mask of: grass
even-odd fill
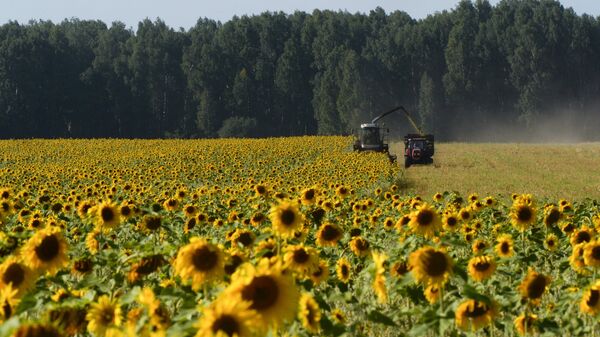
[[[404,192],[417,194],[428,197],[437,192],[456,191],[465,196],[474,191],[481,196],[499,194],[505,196],[511,193],[530,193],[538,197],[557,199],[581,200],[587,198],[600,199],[600,143],[555,144],[455,143],[441,143],[436,145],[433,165],[424,166],[420,165],[412,166],[404,172],[405,183],[403,187]],[[399,155],[399,162],[403,165],[403,143],[393,143],[390,151]]]

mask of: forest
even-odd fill
[[[418,20],[401,11],[387,13],[379,7],[367,13],[319,10],[308,13],[265,12],[259,15],[235,17],[225,23],[202,17],[190,30],[172,28],[160,19],[141,21],[135,29],[120,22],[107,23],[73,18],[57,23],[48,21],[10,22],[0,26],[0,138],[180,138],[257,137],[348,134],[361,123],[399,104],[407,108],[423,128],[443,141],[463,140],[492,125],[506,135],[515,132],[522,136],[538,126],[556,124],[552,131],[574,124],[582,140],[600,140],[600,19],[564,7],[558,0],[504,0],[493,6],[486,0],[464,1],[449,11],[438,12]],[[406,121],[398,117],[386,122],[392,127],[406,127]]]

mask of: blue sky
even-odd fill
[[[227,22],[233,15],[256,14],[266,11],[282,11],[289,13],[298,10],[310,12],[314,9],[346,10],[350,12],[366,12],[379,6],[389,12],[401,9],[416,18],[422,18],[437,11],[454,8],[459,0],[385,0],[381,1],[349,0],[305,0],[301,1],[283,0],[218,0],[212,1],[198,0],[38,0],[0,0],[0,25],[14,19],[23,24],[34,18],[59,22],[66,18],[99,19],[107,23],[114,21],[122,21],[127,25],[135,28],[138,22],[146,18],[154,19],[160,17],[170,26],[175,28],[182,27],[187,29],[194,25],[198,18],[204,17]],[[578,14],[587,13],[596,16],[600,15],[600,2],[596,0],[562,0],[561,3],[566,7],[573,7]],[[492,5],[500,0],[491,0]]]

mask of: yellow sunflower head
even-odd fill
[[[592,286],[585,290],[580,303],[580,310],[584,313],[594,316],[598,315],[600,312],[600,281],[596,281]]]
[[[344,283],[348,283],[350,279],[351,273],[352,271],[350,262],[345,258],[342,258],[337,261],[336,268],[336,274],[339,280]]]
[[[88,331],[97,336],[105,336],[118,328],[122,323],[122,313],[120,305],[116,299],[111,299],[106,295],[102,295],[96,303],[92,303],[90,308],[86,316],[88,323]]]
[[[13,289],[17,290],[17,296],[23,295],[31,286],[35,281],[35,275],[31,268],[22,262],[16,256],[9,256],[0,266],[0,288],[6,287],[10,284]]]
[[[290,238],[294,236],[294,232],[300,229],[304,223],[304,217],[295,204],[286,202],[281,202],[281,203],[271,208],[269,215],[273,228],[274,232],[284,238]]]
[[[33,336],[54,337],[58,337],[63,336],[58,329],[52,325],[46,324],[34,323],[36,324],[24,324],[20,326],[14,332],[11,336],[18,337],[24,336],[28,337]]]
[[[177,256],[174,262],[174,266],[175,274],[179,276],[186,283],[190,283],[194,290],[198,290],[203,284],[221,280],[224,275],[224,255],[221,248],[209,242],[202,238],[193,238],[189,244],[183,247],[178,251]]]
[[[426,237],[433,237],[436,231],[438,231],[441,227],[441,221],[437,212],[434,208],[425,203],[418,207],[416,211],[412,212],[410,216],[411,218],[409,226],[413,232]]]
[[[363,257],[368,255],[370,250],[370,245],[368,241],[362,237],[360,236],[356,236],[351,239],[351,240],[349,244],[350,248],[355,255],[359,257]]]
[[[299,306],[298,316],[303,325],[306,330],[312,333],[318,333],[320,329],[321,312],[319,306],[312,296],[307,293],[303,293],[300,299]]]
[[[593,268],[597,268],[600,267],[600,241],[596,240],[593,240],[585,244],[583,257],[585,265],[589,266]]]
[[[318,265],[315,269],[310,275],[310,277],[312,281],[315,285],[317,285],[327,280],[329,276],[329,268],[328,263],[324,260],[320,260]]]
[[[415,280],[424,284],[431,285],[437,285],[442,286],[449,278],[452,272],[452,261],[445,251],[428,246],[424,246],[410,254],[409,259],[409,264]]]
[[[106,201],[96,206],[95,207],[95,220],[96,226],[100,229],[105,230],[114,228],[120,224],[121,220],[121,216],[119,210],[117,206],[111,202]]]
[[[62,234],[60,228],[56,227],[48,227],[35,233],[27,242],[24,246],[22,252],[25,263],[33,270],[37,272],[47,272],[52,275],[68,264],[67,251],[67,243]]]
[[[301,245],[288,245],[285,249],[284,260],[285,264],[285,268],[288,268],[298,274],[299,276],[308,277],[318,266],[319,259],[318,258],[318,252],[314,248]]]
[[[314,188],[308,188],[304,190],[303,190],[301,194],[301,203],[304,205],[311,205],[315,203],[318,196],[318,191]]]
[[[511,222],[514,227],[520,231],[524,231],[534,224],[536,220],[536,209],[531,205],[527,203],[518,202],[513,205],[510,212]]]
[[[537,303],[545,292],[550,283],[550,278],[542,274],[538,273],[532,269],[530,269],[520,285],[518,287],[522,297],[535,303]]]
[[[511,257],[514,253],[513,245],[513,241],[511,236],[507,234],[506,234],[499,236],[497,239],[497,243],[495,247],[496,254],[500,257],[505,258]]]
[[[515,330],[517,330],[518,334],[522,336],[531,334],[536,330],[536,326],[535,326],[537,322],[538,316],[534,314],[522,314],[516,318],[515,317],[514,324]]]
[[[234,298],[251,303],[249,308],[257,312],[259,318],[254,322],[260,330],[266,330],[270,327],[276,327],[287,321],[291,321],[295,316],[298,306],[298,302],[300,294],[292,276],[289,272],[284,271],[281,264],[274,259],[262,259],[256,268],[249,264],[244,264],[233,274],[231,283],[224,293],[225,298],[229,299]]]
[[[570,242],[572,246],[575,246],[579,244],[589,242],[593,240],[594,238],[594,233],[592,229],[587,226],[582,226],[581,228],[574,230],[572,234],[570,236]]]
[[[343,231],[338,225],[330,223],[323,223],[317,232],[316,237],[316,241],[317,245],[322,246],[330,246],[335,247],[340,239],[341,239],[343,235]]]
[[[543,222],[548,227],[550,227],[556,224],[561,220],[563,216],[561,212],[558,207],[554,206],[552,206],[545,209],[545,214]]]
[[[496,264],[493,258],[489,256],[479,256],[471,258],[468,264],[468,272],[472,279],[476,281],[480,282],[491,277],[496,269]]]
[[[455,314],[455,320],[457,327],[464,331],[476,331],[490,325],[498,314],[498,313],[495,303],[487,304],[473,299],[469,299],[461,303],[457,308]]]
[[[558,237],[554,234],[549,234],[545,239],[544,243],[546,247],[549,251],[555,251],[557,248],[559,244]]]
[[[250,309],[251,303],[231,298],[220,298],[202,310],[202,316],[197,326],[198,330],[195,337],[248,337],[260,335],[261,332],[256,324],[260,318],[255,310]]]

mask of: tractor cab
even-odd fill
[[[362,150],[366,150],[381,151],[384,141],[380,129],[376,124],[367,123],[365,124],[361,124],[358,137],[360,146]]]
[[[365,123],[360,125],[360,128],[355,136],[355,139],[353,147],[355,151],[364,151],[383,152],[388,154],[389,159],[393,162],[396,160],[396,156],[389,154],[389,146],[386,140],[386,134],[387,130],[374,123]]]

